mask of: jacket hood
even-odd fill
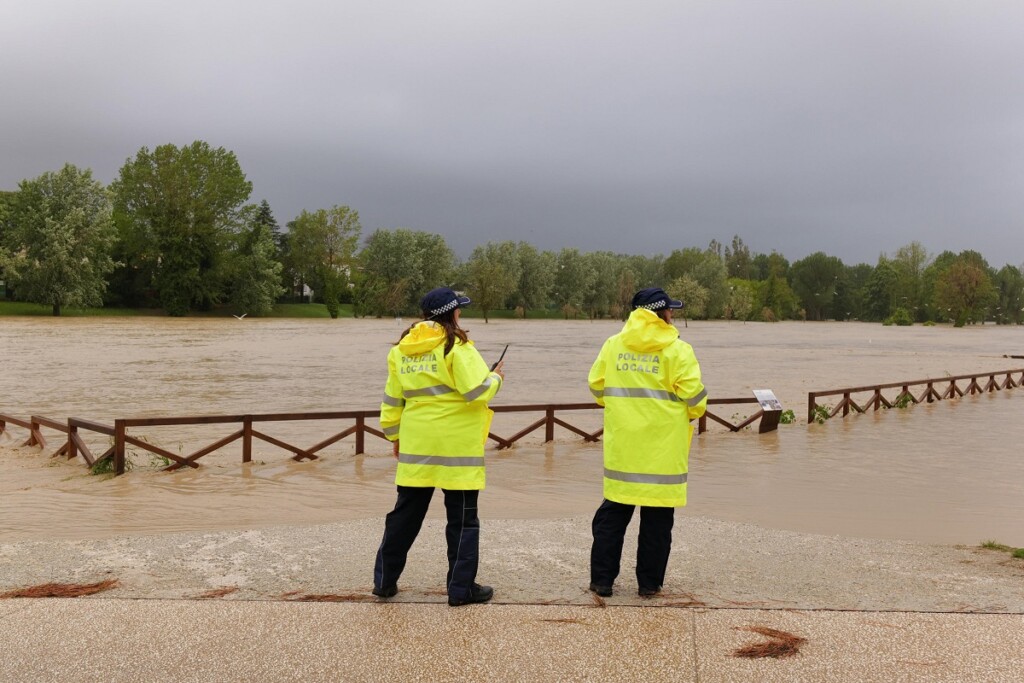
[[[443,326],[431,321],[424,321],[416,324],[400,341],[398,347],[404,355],[417,355],[427,353],[446,341],[446,334]]]
[[[672,325],[665,322],[649,309],[637,309],[632,312],[621,333],[622,338],[626,346],[634,351],[649,352],[663,349],[675,341],[679,336],[678,330]]]

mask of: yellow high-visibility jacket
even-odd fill
[[[690,345],[679,339],[678,330],[647,309],[637,309],[632,312],[622,331],[606,340],[590,371],[588,383],[598,403],[604,406],[604,498],[624,504],[659,507],[677,507],[686,505],[689,446],[693,429],[690,420],[702,416],[706,411],[707,394],[701,379],[700,368]]]
[[[379,421],[388,440],[399,440],[399,461],[396,476],[396,485],[415,487],[437,487],[456,490],[479,490],[485,487],[484,447],[493,413],[486,405],[501,387],[501,377],[491,371],[472,343],[456,342],[446,357],[444,353],[446,338],[444,328],[431,320],[417,323],[388,354],[388,377]]]

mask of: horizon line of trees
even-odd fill
[[[476,246],[468,259],[460,261],[441,235],[406,228],[376,229],[364,238],[357,211],[346,205],[302,211],[282,231],[266,200],[250,204],[251,186],[232,152],[197,141],[184,147],[143,148],[126,162],[109,187],[93,179],[91,171],[70,165],[21,182],[16,192],[0,192],[0,275],[7,298],[49,305],[58,316],[63,308],[106,305],[163,309],[172,317],[225,305],[254,316],[267,315],[276,302],[314,300],[325,304],[335,318],[342,303],[351,303],[357,317],[418,314],[418,299],[426,289],[443,284],[467,292],[486,319],[492,311],[515,309],[517,315],[556,310],[565,317],[625,317],[635,290],[658,285],[686,303],[686,318],[754,320],[861,320],[900,324],[933,322],[1021,324],[1024,319],[1024,268],[1008,264],[996,270],[977,251],[930,253],[914,241],[870,263],[848,264],[821,251],[791,263],[781,253],[752,253],[738,235],[726,246],[714,239],[706,248],[682,247],[666,255],[644,256],[569,248],[545,252],[524,241],[498,241]]]

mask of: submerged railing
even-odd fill
[[[814,423],[820,412],[830,418],[840,413],[845,417],[852,411],[863,413],[872,408],[876,411],[885,408],[947,399],[1017,387],[1024,383],[1024,368],[1003,371],[979,373],[928,379],[898,382],[813,392],[808,393],[808,424]],[[820,397],[838,395],[843,397],[835,407],[830,410],[817,402]],[[871,392],[871,396],[862,405],[853,400],[853,395]],[[891,401],[883,395],[883,390],[899,389]],[[919,396],[914,394],[912,387],[925,387]],[[961,387],[958,382],[967,384]],[[1001,383],[996,377],[1003,378]],[[1013,375],[1020,375],[1016,380]]]
[[[366,434],[385,440],[383,432],[366,424],[369,418],[379,418],[379,410],[240,415],[125,418],[115,419],[113,426],[79,418],[69,418],[66,423],[39,416],[24,420],[0,413],[0,434],[6,432],[8,423],[30,430],[29,439],[21,445],[46,447],[43,426],[67,434],[66,442],[52,456],[66,455],[70,460],[80,455],[90,468],[111,458],[113,472],[118,475],[125,472],[128,446],[140,448],[168,461],[165,470],[199,467],[198,460],[236,441],[241,441],[242,463],[251,462],[254,441],[262,441],[292,453],[292,459],[298,461],[318,459],[318,452],[349,436],[354,436],[356,454],[364,454]],[[490,432],[487,437],[501,449],[505,449],[543,427],[545,443],[553,441],[556,425],[580,436],[587,442],[597,442],[603,433],[603,428],[591,433],[557,416],[559,412],[602,410],[595,402],[570,404],[498,405],[491,407],[497,413],[543,412],[542,417],[507,438]],[[170,451],[128,432],[141,427],[188,426],[217,424],[239,425],[235,431],[187,455]],[[266,433],[261,425],[274,422],[331,421],[352,421],[351,425],[308,447],[301,447]],[[759,410],[737,423],[717,415],[711,408],[715,406],[758,403],[755,398],[709,398],[707,414],[698,421],[698,433],[706,432],[709,418],[736,433],[760,419],[762,432],[774,430],[778,423],[778,414]],[[83,430],[112,438],[111,447],[96,457],[80,434]]]

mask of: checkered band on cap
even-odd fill
[[[451,301],[440,308],[430,310],[431,317],[443,314],[452,310],[459,306],[458,298]]]
[[[649,304],[637,306],[638,309],[645,309],[653,311],[658,309],[665,308],[668,304],[667,300],[663,300]]]

